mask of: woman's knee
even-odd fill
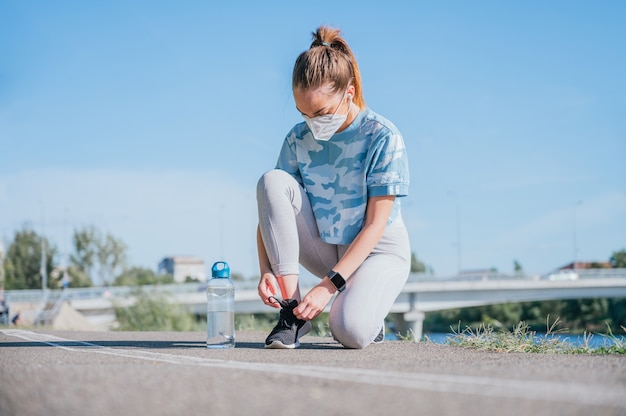
[[[267,188],[268,184],[270,184],[276,179],[274,179],[277,175],[275,172],[278,170],[274,169],[264,173],[259,179],[257,183],[257,194],[264,192]]]
[[[257,198],[259,198],[275,194],[276,195],[284,194],[292,188],[299,186],[293,177],[285,171],[278,169],[273,169],[264,173],[257,182]],[[287,192],[290,196],[293,192]]]
[[[361,349],[366,347],[374,340],[376,328],[370,323],[362,319],[351,319],[348,317],[335,315],[334,317],[332,313],[329,319],[329,324],[333,337],[346,348]]]

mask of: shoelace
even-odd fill
[[[278,298],[275,296],[269,296],[268,299],[268,301],[272,299],[274,299],[277,303],[281,305],[282,309],[283,308],[287,307],[289,302],[286,300],[282,300]]]
[[[267,299],[273,299],[282,306],[279,315],[279,320],[277,325],[272,332],[274,332],[280,328],[290,328],[291,324],[295,323],[299,328],[303,325],[305,321],[300,320],[293,315],[293,308],[297,305],[297,301],[290,299],[279,299],[275,296],[271,296]],[[293,301],[296,304],[291,308],[290,305]]]

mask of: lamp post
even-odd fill
[[[455,199],[456,202],[455,207],[455,214],[456,242],[453,244],[456,246],[457,262],[457,273],[460,274],[462,269],[462,252],[460,232],[461,227],[460,214],[460,205],[458,201],[458,195],[456,192],[448,190],[447,194]]]
[[[45,210],[43,201],[41,202],[42,216],[42,224],[41,247],[41,256],[40,273],[41,277],[42,291],[45,292],[48,290],[47,259],[47,248],[45,234]]]
[[[574,206],[573,215],[573,256],[574,254],[573,263],[573,270],[577,269],[578,254],[577,231],[577,207],[583,204],[581,200],[578,200]]]
[[[460,274],[462,269],[462,254],[460,234],[460,208],[458,203],[457,201],[456,208],[456,236],[457,256],[457,260],[458,274]]]

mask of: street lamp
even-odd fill
[[[573,213],[573,251],[574,256],[573,261],[573,270],[577,269],[578,254],[577,235],[577,207],[583,204],[581,200],[578,200],[574,206]]]
[[[458,272],[460,275],[462,268],[462,261],[460,231],[460,208],[458,203],[457,202],[456,209],[456,230],[457,260]]]
[[[447,194],[452,197],[456,199],[455,211],[456,233],[456,241],[455,245],[457,250],[457,273],[460,274],[462,269],[462,252],[460,232],[461,227],[460,220],[460,205],[458,199],[458,194],[453,191],[447,191]]]

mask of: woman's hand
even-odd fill
[[[263,303],[269,306],[276,308],[280,308],[280,304],[274,300],[269,298],[276,295],[277,280],[274,274],[270,272],[262,273],[258,286],[258,293]]]
[[[323,311],[330,301],[334,293],[335,289],[326,277],[324,280],[309,291],[294,310],[294,314],[298,319],[305,320],[311,320],[318,316]]]

